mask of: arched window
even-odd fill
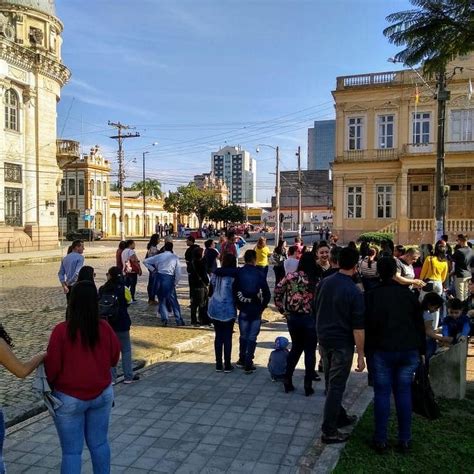
[[[99,180],[97,180],[96,185],[97,190],[96,194],[97,196],[101,196],[101,192],[102,190],[101,185],[101,181]]]
[[[9,130],[19,131],[19,98],[17,93],[12,89],[8,89],[5,94],[5,128]]]
[[[105,180],[103,183],[103,196],[106,197],[107,195],[107,183]]]

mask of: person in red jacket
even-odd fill
[[[53,390],[53,395],[61,401],[62,405],[57,409],[54,420],[59,437],[62,450],[61,474],[80,474],[82,452],[85,439],[91,455],[94,473],[110,473],[110,448],[108,440],[108,427],[113,398],[111,368],[117,365],[120,353],[120,344],[113,330],[107,322],[99,318],[97,291],[95,285],[87,280],[76,283],[71,291],[67,312],[67,321],[60,323],[54,328],[49,341],[45,363],[47,379]]]

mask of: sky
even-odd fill
[[[80,141],[84,152],[97,143],[116,169],[116,142],[108,137],[116,133],[107,125],[108,121],[119,121],[132,127],[141,137],[124,141],[127,183],[142,179],[142,153],[147,150],[146,161],[147,177],[161,180],[165,192],[192,181],[194,175],[211,170],[211,153],[226,145],[242,145],[257,161],[257,200],[268,202],[274,189],[275,152],[269,147],[260,147],[260,153],[254,152],[259,144],[281,147],[282,171],[296,169],[296,147],[301,146],[303,168],[307,161],[307,129],[317,120],[335,118],[331,92],[335,87],[337,76],[401,69],[386,60],[399,50],[382,35],[388,13],[411,8],[407,0],[56,0],[57,15],[64,24],[62,57],[72,74],[71,80],[63,89],[58,111],[58,137]]]

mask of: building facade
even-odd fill
[[[434,238],[435,224],[437,121],[437,106],[433,92],[436,84],[432,83],[429,90],[412,70],[341,77],[337,78],[337,87],[333,93],[336,109],[336,159],[333,167],[335,230],[346,241],[355,239],[363,232],[380,230],[393,232],[397,241],[403,243],[431,242]],[[446,230],[451,239],[459,232],[474,234],[474,99],[469,96],[469,79],[474,66],[474,55],[459,59],[447,68],[450,72],[455,65],[465,68],[449,81],[447,87],[451,92],[446,111],[445,180],[449,188],[447,200]]]
[[[250,152],[244,150],[239,146],[227,146],[212,154],[211,160],[212,172],[217,179],[222,179],[228,188],[230,201],[234,203],[248,203],[256,201],[256,181],[257,177],[256,160],[251,158]]]
[[[313,128],[308,129],[308,161],[307,166],[308,170],[330,170],[330,164],[334,161],[335,153],[336,131],[336,120],[322,120],[320,121],[315,121]]]
[[[0,134],[0,252],[53,248],[58,245],[58,223],[57,192],[62,178],[57,159],[57,148],[61,152],[61,145],[56,142],[56,112],[61,90],[70,77],[70,72],[61,62],[61,34],[64,26],[56,16],[53,0],[0,0],[0,93],[4,105],[3,124]],[[70,147],[66,156],[79,151]]]
[[[223,179],[217,177],[212,173],[205,173],[198,175],[194,175],[194,182],[199,189],[212,190],[215,194],[218,200],[224,204],[229,202],[229,191]]]
[[[119,222],[120,210],[120,197],[119,192],[110,190],[111,178],[111,165],[108,160],[104,159],[99,146],[95,146],[89,153],[64,167],[58,201],[59,205],[59,220],[60,236],[64,236],[68,233],[79,228],[92,228],[102,231],[104,237],[114,238],[120,236]],[[173,223],[176,229],[177,222],[175,214],[163,210],[163,200],[152,197],[146,197],[146,213],[144,217],[143,208],[143,197],[140,191],[124,191],[124,228],[126,237],[143,237],[144,231],[148,237],[155,232],[155,225],[159,223],[164,225]]]
[[[302,221],[302,225],[309,231],[321,226],[327,226],[332,227],[332,210],[333,188],[329,170],[303,170],[301,174]],[[281,192],[280,197],[280,212],[284,215],[283,226],[283,230],[297,230],[298,214],[298,205],[299,185],[298,171],[284,171],[280,173]],[[272,198],[272,207],[275,208],[275,198]],[[273,214],[268,218],[273,218]]]

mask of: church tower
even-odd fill
[[[54,0],[0,0],[0,97],[5,111],[0,116],[0,158],[0,252],[44,249],[58,247],[58,217],[57,194],[61,179],[60,165],[65,156],[72,159],[79,154],[79,147],[75,148],[74,143],[57,141],[56,118],[61,89],[70,78],[70,71],[62,64],[61,51],[63,25],[56,16]]]

